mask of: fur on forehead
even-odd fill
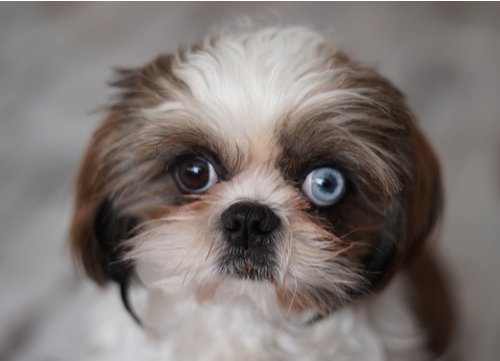
[[[241,128],[258,128],[263,130],[268,125],[272,125],[284,110],[301,102],[325,82],[324,74],[334,50],[330,48],[330,54],[320,56],[326,43],[319,35],[303,28],[291,28],[285,29],[269,28],[256,31],[214,35],[194,47],[180,52],[172,69],[176,76],[188,85],[194,103],[187,104],[191,110],[194,106],[216,118],[222,129]]]
[[[383,144],[375,138],[389,139],[397,132],[408,132],[407,124],[396,119],[410,117],[397,101],[401,98],[400,94],[374,72],[358,66],[329,44],[320,35],[303,28],[295,27],[286,29],[268,28],[256,31],[214,35],[192,47],[179,50],[175,57],[169,57],[169,75],[150,79],[161,89],[158,94],[169,94],[165,100],[141,110],[142,115],[156,124],[170,127],[190,128],[222,140],[218,145],[236,155],[270,161],[280,152],[278,141],[296,143],[297,132],[304,142],[315,144],[320,140],[338,144],[334,152],[346,163],[358,163],[385,193],[390,194],[400,190],[400,172],[408,170],[392,152],[395,146]],[[165,60],[160,57],[152,66]]]
[[[144,109],[145,116],[154,119],[159,123],[167,119],[170,124],[173,117],[180,116],[184,122],[188,119],[193,122],[192,126],[201,129],[208,129],[223,139],[232,140],[247,151],[255,152],[256,156],[271,152],[276,142],[275,131],[290,109],[295,107],[318,90],[325,81],[324,74],[327,58],[319,59],[318,55],[325,43],[320,36],[302,28],[266,29],[250,33],[224,34],[215,35],[190,48],[180,50],[171,65],[171,70],[177,81],[173,83],[164,78],[155,79],[174,100],[169,99],[153,108]],[[180,81],[185,87],[177,87]]]

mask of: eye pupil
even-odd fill
[[[336,169],[328,167],[321,167],[323,168],[318,168],[307,175],[302,188],[307,197],[315,204],[321,206],[327,206],[335,204],[342,196],[345,190],[345,181],[343,175]]]
[[[182,162],[179,166],[179,178],[183,185],[190,189],[196,189],[203,188],[207,184],[209,177],[208,178],[209,173],[207,164],[201,160],[197,159],[189,159]]]
[[[337,187],[337,183],[335,179],[329,177],[327,178],[316,178],[314,181],[319,188],[324,192],[329,193],[333,193],[336,187]]]

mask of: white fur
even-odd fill
[[[277,316],[269,320],[251,299],[227,302],[220,304],[213,302],[200,303],[191,297],[172,298],[158,291],[150,294],[150,304],[155,308],[149,310],[148,322],[160,327],[154,329],[149,326],[144,329],[135,324],[121,307],[114,288],[108,291],[90,315],[90,321],[93,325],[81,353],[75,360],[131,361],[144,360],[166,361],[181,360],[231,361],[236,360],[295,360],[299,361],[328,360],[379,361],[392,360],[421,361],[431,359],[424,351],[425,338],[407,304],[402,280],[398,279],[380,295],[339,310],[329,317],[312,324],[307,324],[307,317]],[[259,286],[249,284],[255,297],[259,296]]]

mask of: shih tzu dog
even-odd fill
[[[101,284],[113,281],[119,285],[123,302],[136,323],[115,323],[105,315],[107,337],[119,337],[115,346],[92,351],[90,359],[151,360],[427,360],[436,357],[429,345],[430,329],[418,318],[412,303],[417,296],[407,269],[435,228],[442,204],[439,168],[435,155],[417,125],[400,92],[376,72],[354,62],[319,35],[301,27],[223,31],[169,55],[163,55],[141,69],[120,70],[115,84],[121,91],[92,140],[79,175],[71,245],[76,260],[91,278]],[[143,302],[134,302],[134,291],[147,294]]]

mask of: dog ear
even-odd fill
[[[121,254],[123,250],[119,248],[120,244],[125,240],[131,237],[133,229],[138,225],[138,221],[133,218],[119,216],[113,199],[107,197],[102,201],[94,219],[93,228],[93,233],[98,245],[99,255],[102,270],[107,278],[120,284],[130,277],[131,271],[131,265],[122,260]]]
[[[71,249],[74,258],[87,275],[101,285],[111,281],[117,282],[121,286],[122,297],[126,307],[136,319],[128,304],[126,291],[133,275],[133,263],[123,261],[123,242],[133,236],[133,230],[144,220],[124,212],[126,194],[134,193],[131,189],[136,186],[137,179],[130,174],[130,166],[142,161],[135,152],[139,143],[148,143],[131,135],[139,133],[136,125],[141,123],[134,120],[138,109],[157,106],[168,98],[163,82],[156,79],[163,79],[178,91],[188,91],[183,83],[174,76],[172,70],[174,56],[164,54],[147,66],[135,69],[122,69],[117,71],[117,79],[111,84],[119,89],[117,100],[109,109],[108,114],[93,136],[82,165],[77,182],[75,213],[71,230]],[[158,149],[153,147],[150,152],[155,157],[158,153]],[[150,160],[150,156],[140,151],[140,155],[145,157],[145,161]]]
[[[95,233],[95,228],[94,223],[98,213],[102,213],[99,209],[99,205],[95,206],[90,202],[85,202],[85,205],[77,206],[75,213],[71,230],[71,251],[76,264],[81,267],[90,278],[102,285],[111,280],[110,279],[108,267],[109,261],[109,257],[105,251],[110,248],[101,249],[101,244],[97,240]]]
[[[443,200],[439,164],[434,152],[425,138],[418,129],[413,129],[414,142],[411,148],[409,163],[412,164],[412,177],[406,180],[406,185],[400,196],[399,204],[390,206],[386,212],[387,227],[385,232],[381,234],[379,243],[375,248],[373,256],[366,269],[369,275],[370,291],[384,286],[398,269],[409,266],[413,259],[420,254],[425,244],[432,236],[442,214]]]
[[[412,182],[411,180],[405,196],[403,207],[405,211],[400,226],[402,230],[400,232],[401,236],[404,241],[398,251],[404,266],[408,266],[415,257],[419,255],[427,243],[437,236],[436,230],[439,226],[439,223],[443,209],[443,193],[439,163],[433,150],[423,135],[418,129],[414,129],[415,141],[412,156],[415,167]]]
[[[88,275],[101,284],[110,281],[116,282],[120,287],[122,300],[127,310],[138,324],[142,324],[130,304],[128,297],[128,291],[133,271],[133,265],[129,262],[123,261],[122,256],[124,250],[121,246],[123,241],[133,236],[135,228],[140,224],[136,218],[120,216],[115,201],[114,197],[106,197],[94,212],[85,211],[83,215],[76,214],[72,229],[73,241],[73,253]],[[80,218],[86,215],[86,219]]]
[[[124,250],[120,248],[120,244],[125,240],[133,236],[135,230],[139,223],[137,219],[129,217],[118,216],[114,199],[106,198],[101,204],[96,215],[94,222],[94,235],[99,246],[101,267],[108,278],[120,285],[121,295],[124,306],[138,324],[141,325],[141,321],[131,307],[128,297],[128,291],[132,274],[132,265],[122,259],[121,254]]]

